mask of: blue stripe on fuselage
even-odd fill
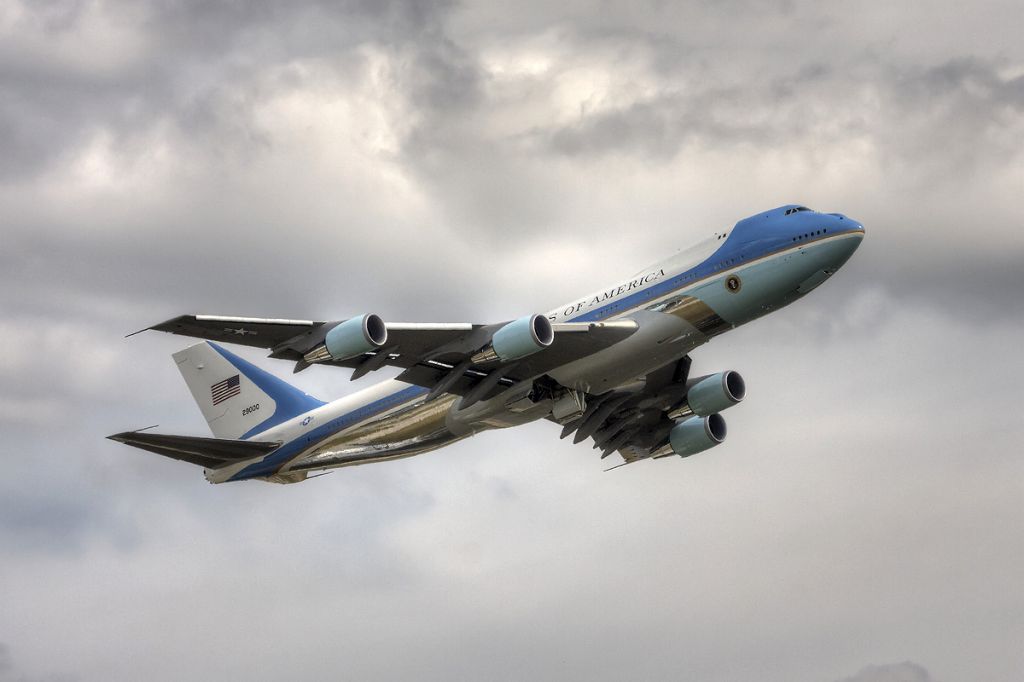
[[[692,268],[668,279],[660,281],[647,288],[567,320],[573,322],[600,321],[617,314],[622,314],[698,281],[712,276],[716,273],[792,248],[806,247],[807,242],[794,242],[794,236],[804,230],[811,232],[822,229],[820,222],[824,218],[829,220],[828,237],[863,230],[855,221],[848,221],[853,227],[836,229],[832,221],[847,220],[834,214],[823,214],[809,211],[788,215],[784,214],[785,209],[794,207],[789,205],[744,219],[736,224],[720,247],[705,260]]]
[[[332,419],[326,423],[303,434],[299,437],[283,445],[259,462],[252,463],[228,479],[233,481],[272,475],[302,451],[332,435],[361,421],[426,394],[430,389],[418,386],[411,386]]]
[[[707,259],[691,269],[665,280],[658,282],[643,290],[569,320],[573,322],[599,321],[616,314],[630,310],[668,294],[689,284],[705,278],[726,267],[720,264],[727,260],[725,250],[728,240]],[[766,247],[762,252],[748,256],[747,261],[767,254],[772,251]]]

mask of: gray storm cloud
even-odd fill
[[[1016,679],[1023,668],[1024,476],[1018,395],[1022,372],[1024,255],[1019,203],[1024,180],[1024,65],[1019,2],[936,3],[920,8],[879,3],[382,3],[22,2],[0,2],[0,416],[5,474],[0,481],[0,676],[5,679],[278,678],[842,680],[900,682]],[[490,322],[547,309],[623,276],[747,215],[791,201],[852,215],[867,226],[866,242],[840,274],[810,297],[694,352],[695,372],[740,369],[749,382],[749,399],[730,416],[730,442],[701,457],[605,472],[593,451],[561,441],[550,423],[491,433],[413,460],[344,470],[298,486],[207,485],[198,470],[104,441],[105,434],[156,423],[167,432],[206,434],[169,357],[182,338],[122,335],[183,312],[335,319],[372,310],[391,320]],[[294,377],[305,390],[328,399],[377,380],[316,368]],[[289,377],[287,369],[246,350],[245,357]]]

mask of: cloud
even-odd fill
[[[1012,652],[1021,635],[1020,424],[1015,419],[1017,348],[1024,341],[1020,225],[1022,94],[1018,3],[831,6],[797,0],[785,3],[346,3],[8,3],[0,7],[0,309],[0,415],[4,477],[0,483],[0,631],[26,677],[74,669],[83,679],[297,677],[565,679],[829,680],[867,660],[922,660],[938,679],[1011,679],[1024,662]],[[695,372],[737,368],[749,381],[748,399],[729,413],[729,441],[703,456],[603,471],[594,451],[562,442],[549,422],[485,434],[420,458],[344,470],[297,486],[207,485],[198,469],[105,441],[110,432],[157,423],[166,432],[208,433],[168,356],[188,342],[159,334],[122,335],[186,311],[331,319],[371,311],[393,320],[494,321],[549,308],[619,278],[749,214],[790,201],[847,213],[867,224],[868,237],[849,265],[808,298],[696,350]],[[253,350],[243,355],[326,399],[375,382],[319,367],[295,376]],[[850,679],[931,679],[910,662],[869,668]]]
[[[841,682],[932,682],[934,679],[926,669],[915,663],[908,661],[902,663],[866,666],[855,675],[843,678]]]
[[[878,63],[867,54],[844,70],[812,63],[753,87],[713,83],[689,84],[686,69],[668,81],[661,90],[584,113],[575,122],[541,134],[553,150],[566,155],[629,154],[666,162],[689,148],[722,148],[741,153],[749,149],[770,149],[792,144],[821,153],[854,140],[868,147],[884,166],[941,165],[942,173],[986,172],[1012,161],[1017,154],[1010,141],[1024,127],[1024,78],[1001,78],[996,62],[964,57],[924,68]],[[935,139],[945,140],[941,150],[934,143]]]

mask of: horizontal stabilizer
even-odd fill
[[[280,447],[281,442],[251,441],[183,436],[133,431],[108,436],[109,439],[171,458],[192,463],[207,468],[214,469],[236,462],[264,456]]]

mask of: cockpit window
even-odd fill
[[[785,211],[785,215],[789,215],[794,213],[806,211],[813,211],[809,207],[799,206],[797,207],[790,208]]]

